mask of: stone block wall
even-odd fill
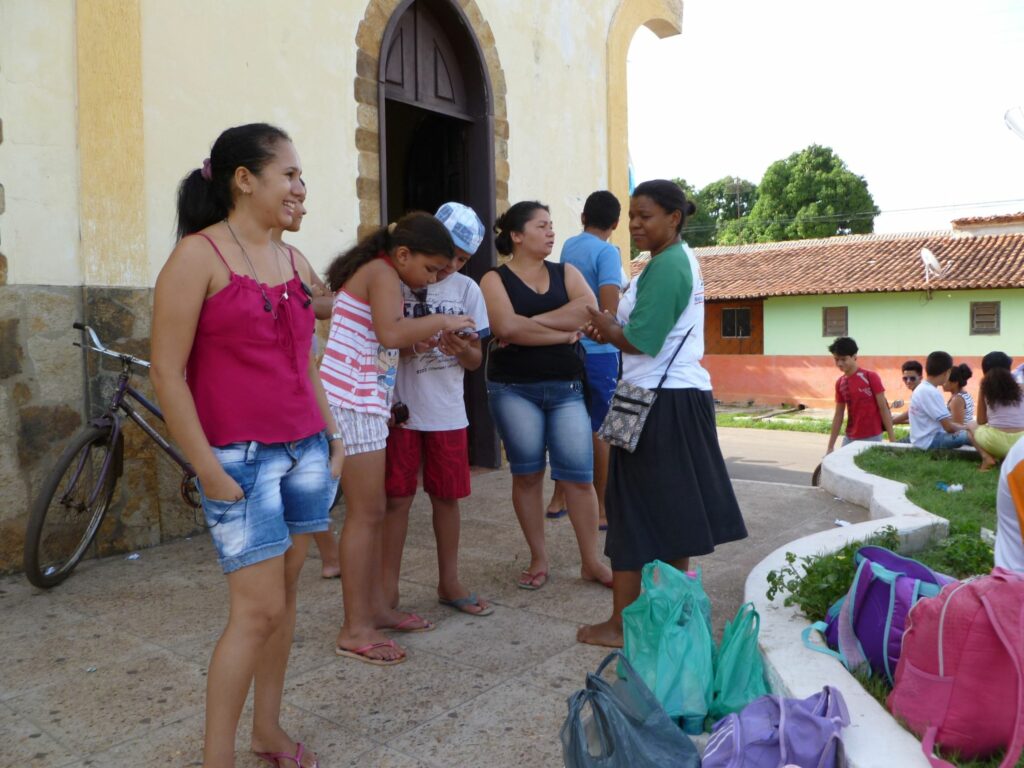
[[[0,285],[0,446],[0,539],[0,572],[20,571],[26,521],[31,500],[69,438],[107,404],[121,369],[118,363],[72,346],[80,335],[70,325],[80,319],[93,326],[107,346],[148,359],[152,289]],[[195,513],[180,499],[181,472],[133,423],[125,423],[125,469],[98,537],[96,551],[102,555],[142,548],[200,530]],[[153,400],[152,388],[144,370],[136,373],[133,382],[140,391]]]

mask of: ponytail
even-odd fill
[[[511,236],[513,232],[522,234],[526,225],[532,218],[536,210],[549,211],[549,207],[537,201],[521,201],[516,203],[505,212],[499,216],[494,227],[496,250],[503,255],[512,255],[514,244]]]
[[[632,197],[642,196],[647,197],[669,214],[678,210],[681,214],[679,223],[677,227],[677,234],[680,234],[686,223],[687,219],[695,214],[697,209],[695,204],[687,198],[684,192],[676,182],[663,179],[656,179],[643,182],[634,189]]]
[[[391,249],[391,238],[387,227],[381,227],[362,239],[354,246],[347,251],[335,258],[328,268],[325,277],[328,288],[333,292],[339,291],[353,274],[360,268],[374,259],[381,253],[388,253]]]
[[[179,185],[177,203],[177,239],[201,230],[225,218],[234,206],[235,190],[233,182],[235,171],[242,166],[258,176],[275,155],[277,142],[291,140],[283,130],[265,123],[254,123],[227,129],[221,133],[211,149],[210,155],[200,167],[190,172]]]
[[[326,271],[326,283],[332,292],[338,291],[359,269],[382,253],[391,254],[398,248],[404,246],[414,253],[429,255],[440,255],[450,260],[454,258],[454,246],[448,229],[432,215],[421,211],[405,214],[398,222],[376,230],[334,260]]]

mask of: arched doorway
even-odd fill
[[[469,24],[456,4],[447,0],[407,0],[398,4],[384,33],[380,50],[378,87],[380,168],[380,207],[382,221],[393,221],[409,210],[435,211],[444,201],[454,200],[470,205],[487,225],[496,219],[493,99],[481,48]],[[500,463],[499,443],[486,404],[486,391],[482,369],[466,375],[466,402],[470,423],[469,436],[470,462],[477,466],[497,467]],[[465,270],[476,281],[496,262],[491,238],[487,238]]]

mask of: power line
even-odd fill
[[[808,217],[793,217],[758,221],[758,225],[783,225],[798,222],[833,222],[859,220],[885,214],[894,214],[941,210],[964,208],[979,208],[990,207],[1015,203],[1024,203],[1024,199],[1010,199],[1004,200],[939,205],[874,211],[868,211],[850,212]],[[692,233],[715,230],[719,227],[717,222],[712,224],[690,227],[684,227],[684,231]],[[745,217],[737,219],[727,219],[727,221],[742,221]]]

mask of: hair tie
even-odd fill
[[[397,222],[392,222],[387,226],[387,230],[389,234],[394,234],[395,231],[397,227]]]
[[[202,178],[208,182],[212,180],[212,169],[210,157],[206,157],[203,161],[200,172]]]

